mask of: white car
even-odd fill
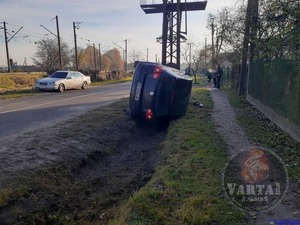
[[[89,76],[85,76],[85,75],[77,71],[57,71],[53,73],[49,76],[49,77],[37,80],[35,83],[35,87],[34,87],[37,91],[42,90],[56,90],[60,92],[62,92],[68,89],[76,89],[80,88],[82,89],[86,89],[87,87],[91,82],[91,80]]]

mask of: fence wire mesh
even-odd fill
[[[280,115],[289,121],[294,123],[300,126],[300,69],[299,60],[277,59],[279,60],[268,61],[264,61],[256,62],[251,64],[249,74],[248,93],[253,97],[258,100],[265,105],[271,108]]]

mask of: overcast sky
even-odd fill
[[[32,58],[36,50],[35,42],[47,38],[56,38],[51,34],[40,26],[41,25],[56,34],[56,23],[54,18],[57,14],[59,22],[60,34],[62,41],[67,43],[72,48],[74,47],[73,26],[73,22],[82,22],[77,30],[76,29],[78,46],[83,47],[95,43],[97,47],[100,42],[102,50],[117,47],[113,42],[124,48],[124,40],[128,38],[128,54],[131,54],[134,50],[145,58],[148,47],[149,51],[149,60],[154,62],[156,53],[160,59],[161,53],[161,44],[156,43],[156,38],[162,34],[162,14],[150,14],[146,15],[140,7],[140,0],[34,0],[0,0],[0,27],[3,27],[3,20],[7,23],[8,38],[12,35],[19,29],[23,27],[20,31],[9,43],[9,53],[11,58],[20,65],[22,65],[26,57],[27,65],[32,65]],[[206,21],[209,13],[215,13],[227,5],[229,7],[239,0],[208,0],[207,6],[205,11],[188,12],[188,41],[197,43],[204,44],[205,37],[209,38],[209,32],[206,27]],[[6,54],[4,38],[4,30],[0,28],[0,61],[0,66],[6,66]],[[148,3],[161,3],[163,0],[147,0]]]

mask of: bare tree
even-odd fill
[[[181,51],[183,52],[181,53],[184,60],[189,66],[190,71],[193,73],[194,78],[194,82],[197,83],[197,73],[199,72],[201,65],[201,56],[202,56],[199,46],[191,43],[186,43],[188,44],[184,45]]]
[[[59,57],[59,52],[58,48],[57,41],[56,39],[45,39],[37,42],[37,51],[33,57],[33,61],[35,65],[42,68],[43,70],[48,72],[52,70],[56,70],[61,67],[60,66]],[[61,47],[62,61],[63,67],[69,66],[71,61],[71,52],[67,44],[63,42],[61,43]]]
[[[211,30],[211,50],[212,60],[211,58],[212,67],[215,67],[219,62],[218,58],[224,46],[225,42],[228,38],[227,36],[228,34],[228,29],[230,25],[229,21],[229,9],[227,8],[223,8],[222,11],[215,15],[211,14],[210,13],[207,22],[207,28]]]

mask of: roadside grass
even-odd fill
[[[0,73],[0,100],[10,99],[14,98],[23,97],[34,95],[38,93],[38,92],[33,89],[35,80],[39,79],[48,75],[45,73],[10,73],[12,74],[6,73]],[[92,83],[91,86],[96,86],[112,84],[127,82],[132,80],[132,77],[128,77],[123,79],[117,80],[98,81]]]
[[[35,80],[41,78],[47,74],[45,73],[35,72],[37,73],[0,73],[0,99],[7,99],[20,97],[25,96],[32,95],[36,93],[33,89],[34,84]]]
[[[246,214],[235,207],[226,199],[222,185],[222,174],[229,155],[225,144],[213,125],[212,121],[213,103],[208,90],[197,88],[193,90],[192,97],[186,116],[170,123],[166,139],[162,145],[162,158],[151,179],[145,186],[133,193],[133,187],[116,185],[120,179],[121,173],[117,176],[110,176],[108,181],[101,177],[101,172],[95,167],[106,163],[99,160],[104,156],[112,154],[123,142],[132,131],[133,122],[123,111],[127,106],[129,99],[125,99],[99,110],[92,110],[88,115],[83,115],[67,121],[63,128],[57,123],[51,133],[48,129],[46,141],[43,134],[33,132],[27,135],[36,137],[30,140],[30,144],[25,147],[26,151],[53,146],[54,143],[66,143],[58,148],[68,148],[74,150],[77,143],[73,141],[80,136],[82,143],[87,143],[83,134],[91,135],[91,146],[95,145],[96,151],[92,154],[87,153],[84,159],[77,161],[72,158],[25,173],[21,173],[16,177],[12,177],[0,186],[0,221],[4,221],[1,216],[5,215],[5,219],[19,221],[12,224],[50,224],[66,225],[77,224],[85,225],[106,224],[115,225],[119,224],[184,225],[240,225],[247,224]],[[112,194],[98,190],[104,186],[115,190]],[[91,178],[86,175],[85,170],[95,169],[95,173]],[[201,102],[205,107],[200,108],[193,105],[194,102]],[[98,138],[107,135],[107,139]],[[88,145],[84,144],[84,149],[88,149]],[[100,177],[92,178],[96,174],[100,175]],[[103,142],[105,148],[99,146]],[[137,175],[133,173],[133,178]]]
[[[264,147],[268,148],[272,150],[282,158],[284,162],[287,167],[290,177],[294,180],[300,182],[300,144],[293,139],[286,133],[282,131],[279,127],[267,118],[257,109],[248,102],[244,97],[238,96],[237,91],[230,89],[226,89],[229,97],[229,101],[231,105],[236,109],[238,121],[243,127],[248,136],[252,138],[255,142]]]
[[[229,156],[225,144],[220,136],[216,132],[212,122],[212,117],[213,103],[208,91],[200,88],[193,89],[193,97],[186,116],[171,123],[168,132],[166,139],[163,144],[162,154],[163,158],[156,170],[154,175],[150,181],[127,201],[121,208],[115,219],[108,224],[113,225],[129,224],[133,225],[144,224],[166,225],[203,224],[238,225],[247,224],[245,214],[230,204],[224,195],[222,184],[222,173]],[[205,105],[203,108],[195,107],[192,102],[200,102]]]
[[[24,89],[11,91],[7,91],[3,93],[0,94],[0,100],[10,99],[22,97],[31,96],[39,93],[31,88],[26,88]]]

